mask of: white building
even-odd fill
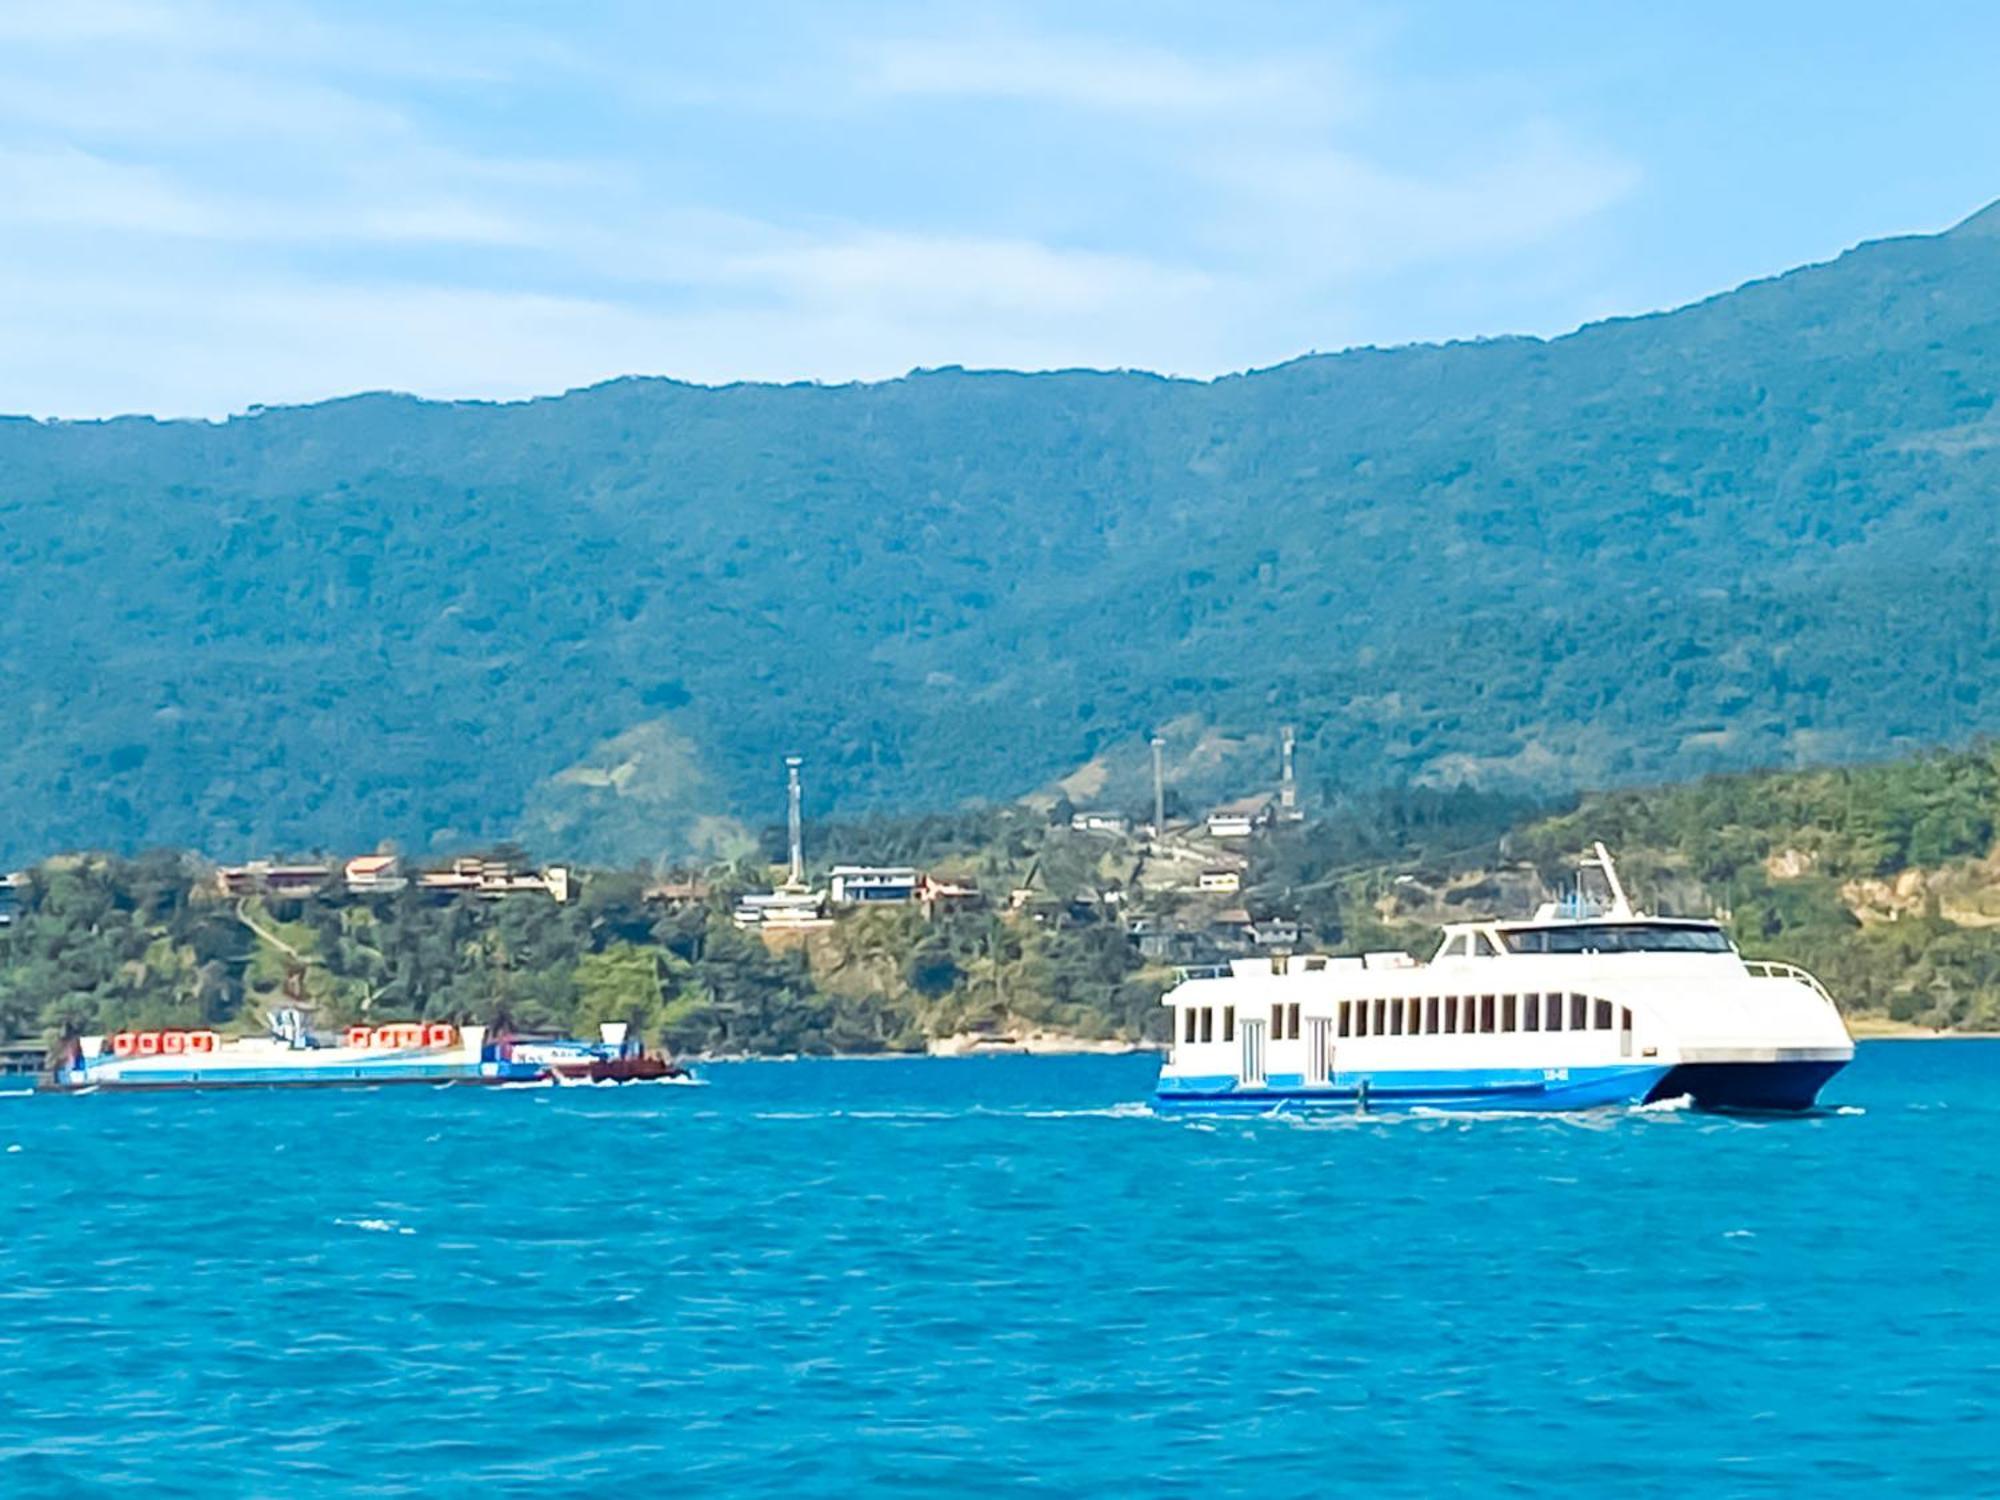
[[[829,893],[835,905],[906,903],[917,899],[920,882],[919,872],[913,867],[883,867],[852,865],[837,865],[829,872]]]
[[[826,893],[812,890],[780,888],[772,891],[746,894],[739,901],[732,914],[735,925],[743,929],[758,928],[769,930],[803,930],[832,926],[832,919],[825,913]]]
[[[393,854],[376,854],[356,857],[347,861],[343,871],[344,884],[349,892],[355,894],[384,894],[402,890],[408,883],[399,858]]]
[[[1273,800],[1268,794],[1260,794],[1223,804],[1211,810],[1205,818],[1209,836],[1217,839],[1241,839],[1250,837],[1270,823],[1273,815]]]
[[[1122,835],[1129,831],[1130,821],[1121,814],[1097,811],[1078,811],[1071,816],[1070,825],[1073,831],[1113,835]]]

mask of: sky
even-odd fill
[[[928,366],[1126,367],[1205,377],[1349,346],[1566,331],[1592,319],[1673,306],[1888,235],[1942,230],[2000,194],[2000,5],[1678,0],[1673,6],[1539,0],[914,4],[452,0],[0,0],[0,412],[77,417],[129,412],[209,417],[372,389],[514,400],[638,372],[702,381],[880,379]]]

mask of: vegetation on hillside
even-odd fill
[[[0,930],[0,1040],[167,1025],[259,1031],[272,1007],[307,1004],[321,1030],[362,1019],[442,1018],[512,1030],[592,1033],[599,1022],[621,1020],[676,1050],[715,1053],[920,1051],[933,1037],[1027,1026],[1092,1038],[1136,1040],[1152,1033],[1162,973],[1148,973],[1118,930],[964,912],[927,917],[913,908],[858,913],[831,930],[765,939],[736,929],[727,913],[738,883],[727,873],[706,900],[669,908],[645,899],[640,877],[605,871],[583,876],[578,899],[566,905],[539,896],[438,901],[414,891],[368,898],[332,894],[268,903],[223,896],[206,867],[190,857],[158,852],[134,860],[98,855],[55,858],[31,870],[14,923]]]
[[[12,924],[0,928],[0,1039],[171,1024],[255,1029],[272,1005],[307,1002],[323,1027],[358,1019],[444,1018],[514,1029],[580,1031],[617,1019],[678,1050],[723,1053],[916,1051],[943,1037],[1041,1030],[1126,1041],[1158,1037],[1166,965],[1141,959],[1136,935],[1179,927],[1198,937],[1248,919],[1296,919],[1305,947],[1430,952],[1439,921],[1486,912],[1524,917],[1594,839],[1611,844],[1639,901],[1666,912],[1722,915],[1746,955],[1792,959],[1816,971],[1848,1009],[1941,1027],[2000,1027],[2000,749],[1985,747],[1864,767],[1717,777],[1682,786],[1595,794],[1556,813],[1477,793],[1412,789],[1353,800],[1316,822],[1268,831],[1249,846],[1242,890],[1214,897],[1162,878],[1144,838],[1100,837],[1023,808],[856,821],[817,830],[826,859],[910,863],[978,884],[989,904],[971,911],[901,906],[848,912],[830,929],[762,936],[737,930],[728,915],[737,893],[770,874],[757,860],[711,870],[706,890],[663,902],[639,873],[582,872],[576,900],[335,894],[270,903],[225,897],[202,862],[174,853],[53,858],[30,871]]]
[[[1546,791],[1895,752],[2000,726],[2000,571],[1994,568],[2000,473],[2000,237],[1958,234],[1891,241],[1667,315],[1599,324],[1566,338],[1345,353],[1206,384],[1133,374],[928,372],[880,385],[700,388],[638,379],[522,405],[437,404],[381,395],[207,423],[0,421],[1,859],[59,848],[188,845],[228,858],[297,847],[453,849],[509,836],[618,864],[694,849],[733,859],[780,798],[780,756],[805,750],[813,816],[1008,800],[1084,767],[1072,797],[1143,797],[1148,734],[1165,731],[1170,772],[1190,803],[1269,778],[1279,724],[1297,724],[1308,787],[1321,792],[1421,780]]]
[[[1863,767],[1713,778],[1684,788],[1591,796],[1572,813],[1531,826],[1509,842],[1511,850],[1549,869],[1587,838],[1602,838],[1662,880],[1690,876],[1699,895],[1690,904],[1722,910],[1746,954],[1790,959],[1814,970],[1851,1008],[1941,1027],[2000,1028],[2000,749],[1989,747]]]

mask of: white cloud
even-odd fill
[[[1239,60],[1191,57],[1153,47],[1081,37],[1012,35],[884,40],[856,49],[863,88],[891,95],[990,98],[1052,102],[1092,110],[1162,114],[1212,114],[1238,110],[1271,111],[1300,105],[1328,111],[1347,107],[1361,92],[1354,78],[1329,57]]]
[[[218,230],[214,217],[197,199],[183,191],[168,174],[153,168],[111,162],[73,148],[22,150],[0,147],[0,224],[187,236],[211,235]]]
[[[865,232],[732,256],[721,269],[725,279],[769,285],[795,300],[858,303],[893,309],[899,316],[937,312],[1090,316],[1111,303],[1165,303],[1201,293],[1212,283],[1207,275],[1134,256],[1055,248],[1031,241]]]
[[[307,401],[360,390],[398,389],[440,397],[523,398],[640,371],[711,382],[745,379],[790,380],[818,371],[843,379],[890,377],[922,364],[1034,368],[1098,364],[1106,337],[1133,351],[1133,364],[1170,369],[1176,347],[1211,314],[1206,296],[1103,295],[1082,318],[1019,287],[1004,318],[940,288],[937,296],[862,298],[786,289],[672,309],[625,301],[412,284],[351,285],[275,277],[228,283],[205,270],[169,270],[128,280],[84,322],[68,312],[104,289],[89,277],[0,278],[0,410],[49,415],[142,411],[163,415],[217,415],[249,406]]]
[[[1631,169],[1543,124],[1479,130],[1463,148],[1394,169],[1363,142],[1397,139],[1398,98],[1361,86],[1368,70],[1327,48],[1215,56],[1108,38],[993,30],[838,47],[720,82],[698,109],[657,101],[639,114],[627,57],[431,12],[390,36],[353,28],[344,13],[248,8],[208,0],[9,9],[0,4],[0,410],[76,414],[128,408],[195,414],[388,386],[443,396],[525,394],[636,371],[705,379],[885,376],[918,365],[1125,365],[1204,375],[1394,330],[1369,293],[1414,266],[1475,270],[1546,245],[1631,190]],[[1021,103],[1043,135],[1017,151]],[[545,129],[519,130],[518,111],[531,105]],[[675,56],[684,76],[701,74],[699,57]]]
[[[1218,219],[1215,237],[1238,251],[1315,267],[1322,276],[1402,270],[1423,262],[1523,249],[1606,209],[1633,190],[1640,178],[1636,168],[1621,159],[1573,145],[1548,126],[1536,126],[1510,140],[1482,143],[1474,160],[1451,171],[1426,176],[1389,170],[1349,151],[1328,147],[1297,149],[1274,147],[1207,155],[1202,166],[1218,190],[1243,204],[1241,212]]]

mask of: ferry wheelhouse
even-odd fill
[[[1239,960],[1218,969],[1188,970],[1163,999],[1173,1015],[1173,1043],[1159,1078],[1155,1102],[1161,1109],[1209,1112],[1438,1108],[1564,1110],[1689,1097],[1698,1108],[1797,1111],[1813,1106],[1823,1085],[1852,1059],[1853,1044],[1831,996],[1811,974],[1790,964],[1745,960],[1715,921],[1649,916],[1634,910],[1601,843],[1584,863],[1573,900],[1545,904],[1531,921],[1476,920],[1449,924],[1428,964],[1397,952],[1348,957],[1295,955]],[[1601,875],[1609,901],[1585,897],[1585,873]]]

